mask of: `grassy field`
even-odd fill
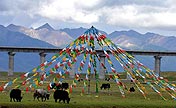
[[[95,80],[91,78],[90,90],[90,94],[87,93],[87,88],[85,89],[85,93],[83,94],[81,93],[83,85],[83,82],[78,83],[77,87],[73,88],[73,92],[70,95],[71,99],[70,104],[59,103],[55,103],[53,97],[53,93],[52,89],[50,92],[51,94],[50,99],[45,102],[33,101],[33,96],[32,98],[33,92],[31,91],[28,92],[24,91],[22,92],[23,96],[23,99],[21,103],[10,102],[9,96],[9,92],[11,88],[12,87],[8,87],[6,91],[0,92],[0,108],[50,108],[54,108],[58,107],[65,108],[176,108],[176,100],[171,99],[171,97],[165,92],[160,91],[167,100],[165,101],[161,99],[161,97],[145,84],[143,85],[146,87],[147,93],[147,99],[144,99],[144,98],[140,92],[139,92],[136,87],[136,91],[134,93],[130,93],[126,91],[125,92],[126,97],[124,98],[123,99],[121,95],[117,85],[112,81],[110,81],[111,87],[109,91],[107,90],[100,90],[100,88],[98,93],[95,93]],[[8,81],[11,79],[15,78],[20,75],[20,73],[16,73],[13,77],[5,77],[7,73],[0,73],[0,77],[1,85],[4,81]],[[172,81],[176,80],[176,74],[174,73],[162,73],[164,77],[168,78],[168,80],[171,76],[172,80]],[[125,84],[129,87],[134,86],[134,84],[129,82]],[[102,83],[107,83],[107,81],[101,80],[99,82],[99,88]],[[71,85],[73,80],[69,79],[65,79],[65,82],[69,82]],[[42,85],[44,86],[38,87],[41,88],[46,88],[46,84]],[[21,89],[24,90],[23,86]]]

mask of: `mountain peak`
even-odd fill
[[[49,30],[53,30],[51,31],[55,30],[47,23],[45,23],[45,24],[41,26],[36,29],[37,30],[45,28]]]
[[[155,35],[159,36],[160,35],[155,33],[149,32],[148,32],[143,35],[148,36],[157,36]]]
[[[24,28],[24,27],[12,24],[10,24],[5,28],[9,29],[7,30],[18,31],[22,28]]]
[[[6,28],[2,25],[0,25],[0,30],[4,29]]]
[[[21,27],[13,24],[10,24],[6,27],[9,28],[16,28]]]
[[[0,27],[5,28],[3,25],[0,25]]]

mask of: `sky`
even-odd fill
[[[36,28],[48,22],[52,27],[56,29],[67,28],[76,28],[81,27],[90,28],[92,25],[99,29],[100,29],[108,33],[115,31],[128,30],[135,30],[140,33],[152,32],[167,36],[176,36],[176,0],[0,0],[0,25],[6,26],[10,24],[21,25],[21,26],[30,27]]]

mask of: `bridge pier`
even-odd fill
[[[160,72],[161,60],[162,57],[157,55],[158,56],[154,56],[155,60],[155,73],[160,76]]]
[[[8,76],[12,76],[14,71],[14,58],[15,52],[8,52],[9,58],[9,67]]]
[[[40,57],[40,64],[45,62],[45,58],[47,54],[43,53],[45,52],[41,52],[39,53]],[[42,74],[45,70],[45,68],[42,68],[41,71],[41,73],[42,71],[41,76]]]
[[[72,68],[69,73],[69,78],[74,78],[75,76],[75,63],[74,65],[73,63]]]
[[[99,79],[105,79],[105,71],[101,64],[102,62],[105,66],[105,55],[100,55],[100,65],[99,69],[100,69],[99,75]]]
[[[40,63],[44,63],[45,62],[45,58],[47,54],[44,53],[44,52],[40,52],[42,53],[39,53],[40,57]]]

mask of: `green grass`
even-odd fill
[[[162,76],[170,81],[176,81],[176,72],[161,72],[161,76]]]
[[[73,92],[70,95],[71,99],[70,104],[56,103],[54,101],[53,97],[53,93],[52,89],[50,92],[51,94],[50,99],[45,102],[43,102],[33,101],[33,96],[32,98],[33,93],[34,92],[30,91],[26,93],[25,91],[22,92],[23,96],[23,99],[21,103],[14,102],[10,102],[9,96],[9,92],[11,88],[12,87],[8,87],[6,91],[0,93],[0,108],[4,107],[13,108],[54,108],[58,107],[63,108],[176,108],[176,100],[171,99],[171,97],[165,92],[160,91],[167,100],[165,101],[161,99],[161,97],[145,84],[143,85],[146,87],[147,93],[147,99],[144,99],[144,98],[140,92],[136,89],[137,91],[133,93],[130,93],[126,91],[125,92],[126,97],[124,98],[123,99],[117,85],[112,81],[110,81],[111,85],[111,89],[109,91],[107,90],[101,90],[99,89],[99,93],[95,93],[95,80],[91,79],[90,89],[90,94],[87,94],[87,87],[84,94],[80,94],[83,86],[83,82],[78,83],[77,87],[73,88]],[[4,77],[2,77],[2,73],[0,73],[1,74],[0,81],[8,81],[8,79],[12,79],[20,75],[18,74],[20,73],[14,74],[16,75],[10,78]],[[100,79],[99,83],[99,87],[103,83],[108,83],[105,81]],[[135,85],[131,83],[126,83],[127,87],[130,87]],[[72,84],[72,80],[68,79],[65,79],[66,82],[69,82],[69,84]],[[45,84],[38,88],[46,88],[46,84]],[[165,74],[167,78],[171,77],[167,75],[169,74],[163,73]],[[172,77],[174,75],[170,73],[169,73]],[[21,87],[23,91],[24,89],[25,88]],[[20,82],[18,80],[17,84]],[[3,75],[7,75],[5,74],[3,73]]]

